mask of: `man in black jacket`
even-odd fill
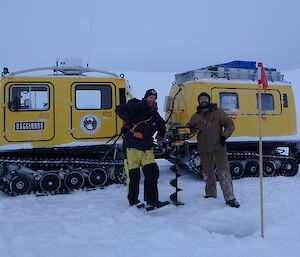
[[[128,195],[129,205],[132,206],[142,207],[144,205],[138,200],[140,175],[140,167],[142,167],[145,179],[144,180],[144,197],[149,208],[153,207],[156,208],[168,204],[168,202],[160,202],[158,196],[158,191],[157,184],[159,176],[159,170],[155,160],[152,148],[153,144],[153,136],[156,131],[158,131],[158,136],[163,137],[165,133],[165,122],[159,114],[156,107],[157,93],[154,89],[149,89],[142,100],[134,99],[129,100],[126,104],[122,104],[116,107],[116,114],[124,121],[124,125],[122,131],[124,138],[124,147],[126,158],[126,160],[124,160],[125,170],[127,170],[129,179],[128,184]]]

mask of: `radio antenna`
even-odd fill
[[[91,21],[92,17],[90,17],[89,28],[89,33],[88,42],[88,46],[87,61],[87,68],[89,65],[89,61],[90,53],[91,43],[92,27],[92,23]]]

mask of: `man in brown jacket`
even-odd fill
[[[205,193],[206,193],[205,198],[217,198],[216,181],[214,162],[217,169],[217,176],[227,205],[238,208],[240,206],[234,196],[231,175],[227,155],[227,151],[225,143],[226,139],[231,136],[235,128],[232,121],[225,112],[220,109],[214,104],[210,104],[210,96],[203,91],[198,97],[199,106],[197,108],[197,112],[193,114],[190,120],[187,124],[188,127],[198,129],[197,142],[198,140],[198,148],[204,173],[204,177],[206,182]]]

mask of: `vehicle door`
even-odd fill
[[[4,136],[8,142],[22,142],[45,141],[51,140],[54,136],[54,121],[53,92],[53,85],[48,82],[40,82],[36,83],[26,82],[10,82],[5,85],[5,91],[4,123]]]
[[[71,126],[72,136],[76,139],[96,139],[113,137],[117,131],[117,118],[115,113],[116,95],[116,86],[112,83],[108,82],[94,83],[84,83],[73,83],[71,87]]]

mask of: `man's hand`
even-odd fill
[[[161,137],[157,135],[155,139],[156,139],[158,145],[163,146],[164,146],[168,143],[168,139],[165,137]]]
[[[223,136],[221,136],[219,141],[222,146],[225,146],[226,138]]]
[[[121,134],[123,135],[129,131],[133,126],[134,125],[130,122],[128,121],[124,121],[123,119],[122,123],[123,121],[123,125],[121,129]]]
[[[162,130],[158,131],[156,138],[163,138],[164,137],[166,132],[164,131],[166,130]]]
[[[193,134],[198,132],[198,129],[196,128],[190,128],[190,133],[192,133]]]

